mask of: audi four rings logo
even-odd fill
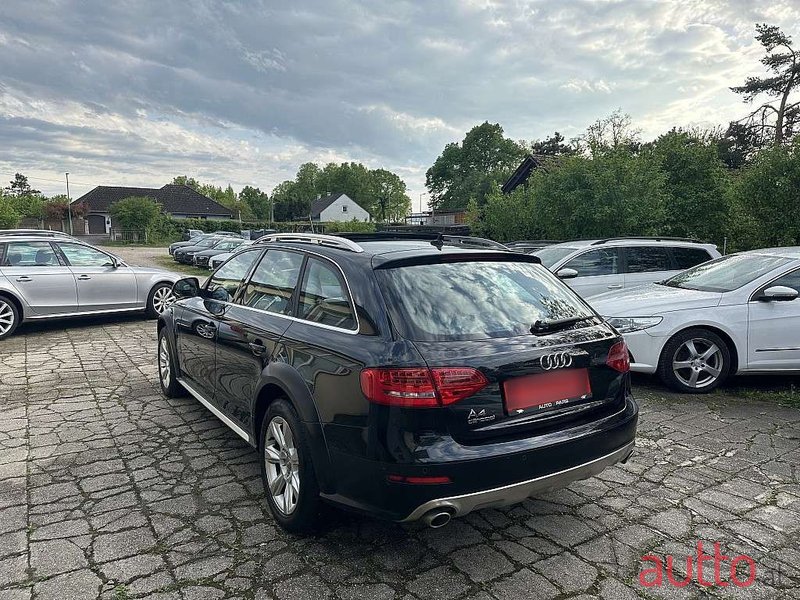
[[[540,358],[540,365],[545,370],[552,370],[571,366],[573,362],[573,356],[567,352],[560,352],[562,353],[557,353],[545,355]]]

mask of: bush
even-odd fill
[[[146,197],[131,197],[118,201],[111,205],[110,210],[112,221],[117,228],[134,230],[145,231],[156,221],[161,214],[160,206],[150,198]]]
[[[0,229],[9,229],[16,228],[19,224],[21,218],[19,213],[11,206],[5,198],[0,198]]]

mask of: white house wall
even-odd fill
[[[320,220],[323,222],[346,222],[355,219],[362,222],[366,222],[370,220],[370,216],[368,212],[347,196],[343,194],[337,198],[334,202],[323,210],[320,214]],[[347,212],[342,211],[342,206],[347,206]]]

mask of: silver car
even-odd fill
[[[104,251],[74,239],[50,238],[34,235],[0,235],[0,340],[10,336],[22,321],[108,313],[143,311],[150,317],[156,317],[175,300],[171,286],[181,276],[152,268],[130,266],[118,258]]]

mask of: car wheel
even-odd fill
[[[0,296],[0,340],[7,338],[13,334],[20,322],[20,315],[18,310],[14,303],[5,297]]]
[[[663,350],[659,366],[659,376],[668,386],[677,391],[688,393],[706,393],[715,389],[727,379],[731,368],[731,354],[727,343],[718,335],[711,331],[699,327],[680,332],[670,339]]]
[[[158,370],[161,388],[164,395],[169,398],[179,397],[185,395],[185,390],[177,380],[177,371],[175,367],[175,362],[167,336],[163,330],[159,332],[158,341]]]
[[[166,283],[160,283],[152,288],[148,299],[146,311],[149,318],[156,318],[175,302],[176,298],[172,290],[172,284]]]
[[[281,527],[292,533],[307,533],[314,530],[318,521],[320,505],[319,491],[307,439],[296,413],[287,400],[279,399],[271,404],[263,421],[260,434],[261,464],[262,478],[269,507],[275,519]]]

